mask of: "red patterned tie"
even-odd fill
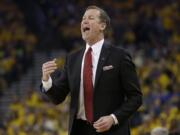
[[[87,120],[87,121],[92,122],[93,120],[93,103],[92,105],[93,101],[93,86],[92,79],[93,75],[92,70],[92,54],[91,56],[92,49],[90,46],[88,50],[86,53],[84,61],[83,79],[84,92],[84,96],[85,112]]]

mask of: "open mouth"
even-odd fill
[[[83,30],[83,32],[89,31],[91,29],[88,27],[84,27]]]

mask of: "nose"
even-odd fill
[[[82,24],[87,24],[88,23],[88,19],[83,19],[82,22]]]

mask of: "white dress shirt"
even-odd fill
[[[79,106],[77,115],[77,119],[79,119],[86,120],[84,104],[84,96],[83,79],[83,74],[84,62],[84,58],[86,53],[90,46],[93,49],[92,50],[92,68],[93,76],[92,81],[94,86],[95,81],[97,65],[98,65],[98,61],[100,56],[101,51],[104,41],[104,39],[101,40],[92,45],[91,46],[87,44],[86,43],[86,47],[83,57],[81,67],[81,78],[80,85],[79,102]],[[43,81],[42,80],[43,87],[46,91],[50,89],[52,86],[52,80],[50,76],[49,79],[47,82]],[[117,124],[118,124],[118,121],[115,115],[113,114],[111,114],[112,118],[114,119],[114,123]]]

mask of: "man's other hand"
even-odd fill
[[[102,116],[104,117],[100,117],[96,122],[94,122],[93,126],[96,130],[96,132],[103,132],[107,131],[111,128],[114,123],[114,119],[110,116]]]

